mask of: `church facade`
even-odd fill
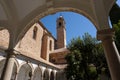
[[[63,69],[64,69],[66,62],[64,58],[67,53],[69,52],[66,48],[66,36],[65,21],[63,17],[61,15],[57,20],[57,28],[56,26],[57,34],[57,39],[55,39],[52,35],[44,26],[40,21],[39,23],[39,21],[32,26],[30,28],[25,34],[22,38],[18,43],[14,49],[15,50],[10,50],[8,51],[7,49],[9,45],[9,35],[10,35],[8,30],[0,28],[0,74],[1,80],[3,80],[3,76],[6,74],[5,69],[7,69],[6,66],[7,68],[6,64],[13,64],[14,66],[15,67],[11,67],[12,71],[11,77],[10,80],[66,80]],[[11,53],[15,55],[13,56],[9,56],[8,53]],[[4,77],[4,80],[7,80],[8,79],[6,76],[6,79]],[[10,61],[6,61],[9,59],[11,59]],[[9,69],[8,72],[6,73],[9,73]],[[9,58],[10,57],[12,58]]]

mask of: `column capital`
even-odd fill
[[[109,39],[110,40],[115,40],[113,39],[114,37],[115,31],[112,27],[112,30],[110,27],[109,29],[99,30],[97,32],[97,39],[100,40],[104,41]]]
[[[9,57],[15,57],[16,54],[13,52],[16,50],[12,49],[8,49],[4,51],[8,54]]]

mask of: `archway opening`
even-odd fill
[[[71,12],[61,12],[57,13],[53,15],[51,15],[47,16],[39,21],[43,22],[43,24],[47,27],[49,31],[53,32],[54,37],[56,37],[56,33],[57,35],[56,30],[56,26],[57,28],[56,24],[56,20],[59,16],[63,16],[65,20],[66,24],[66,31],[69,30],[67,33],[67,37],[70,39],[68,39],[67,43],[69,43],[69,42],[72,38],[80,36],[81,38],[83,34],[84,36],[84,33],[89,33],[89,34],[93,36],[91,37],[96,37],[96,29],[94,25],[86,18],[83,16],[82,15]],[[59,23],[59,26],[61,26],[61,23]],[[74,18],[75,16],[76,18],[75,20]],[[81,19],[76,19],[78,18],[79,18]],[[71,14],[73,15],[68,15]],[[69,33],[69,37],[68,36]],[[51,27],[52,26],[54,27]],[[83,33],[80,33],[81,32]]]
[[[13,70],[11,76],[11,80],[15,80],[16,79],[17,71],[17,64],[15,62],[14,65]],[[4,68],[5,62],[6,59],[4,59],[0,61],[0,79]]]
[[[45,26],[52,34],[56,39],[57,33],[56,29],[57,25],[56,21],[59,16],[63,16],[64,20],[65,19],[66,33],[67,37],[66,35],[67,41],[68,44],[69,42],[73,37],[76,37],[81,36],[82,38],[82,34],[83,36],[85,32],[91,33],[90,34],[94,37],[96,37],[96,29],[95,27],[89,19],[84,16],[74,12],[57,12],[57,13],[50,15],[47,16],[39,20],[45,25]]]
[[[49,74],[48,69],[46,69],[43,74],[43,80],[49,80]]]
[[[50,76],[50,80],[55,80],[55,76],[53,71],[51,71]]]
[[[21,66],[18,73],[17,80],[31,80],[32,74],[32,69],[29,64],[25,64]]]
[[[40,68],[39,67],[35,69],[33,76],[33,80],[42,80],[42,72]]]

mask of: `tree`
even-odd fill
[[[111,9],[110,12],[109,16],[110,16],[111,23],[113,27],[115,30],[115,42],[119,52],[120,52],[120,39],[119,41],[120,37],[120,7],[115,3]]]
[[[79,37],[75,39],[72,39],[70,44],[68,46],[68,50],[69,48],[70,52],[66,57],[66,61],[67,59],[68,65],[66,69],[65,69],[67,77],[69,80],[90,80],[90,76],[88,75],[90,75],[89,71],[89,67],[91,55],[90,54],[92,50],[92,46],[93,48],[92,43],[94,46],[93,42],[94,44],[94,41],[91,36],[87,33],[86,32],[84,37],[83,35],[83,40]]]
[[[82,39],[81,41],[80,37],[79,37],[75,39],[74,38],[72,39],[70,44],[67,46],[69,46],[68,49],[72,52],[68,53],[70,54],[66,56],[66,61],[67,59],[68,64],[67,68],[65,70],[67,79],[70,80],[82,80],[83,78],[83,66],[81,64],[82,57],[79,49],[80,49],[83,44],[82,43]]]
[[[107,76],[110,78],[110,74],[107,63],[104,53],[104,50],[101,43],[100,43],[96,44],[96,45],[93,50],[93,57],[95,57],[91,60],[93,60],[92,63],[92,65],[93,63],[96,68],[97,73],[98,75],[97,76],[101,75],[103,71],[104,72],[106,75]],[[103,70],[103,69],[104,69],[105,70]]]
[[[80,37],[72,39],[70,43],[68,44],[68,48],[70,51],[70,52],[66,57],[66,59],[68,63],[67,68],[65,70],[67,79],[70,80],[97,80],[99,75],[100,73],[101,75],[101,71],[103,67],[106,67],[105,69],[107,70],[108,68],[106,66],[107,64],[105,58],[103,49],[101,43],[96,40],[97,39],[90,37],[92,36],[87,33],[85,33],[83,37],[82,36],[82,40]]]
[[[110,11],[110,14],[109,14],[112,25],[117,24],[120,19],[120,7],[116,4],[118,3],[115,3]]]
[[[115,42],[119,52],[120,52],[120,19],[118,23],[113,25],[113,27],[115,30]]]

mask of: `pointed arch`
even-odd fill
[[[18,75],[17,76],[17,80],[27,80],[32,78],[33,70],[33,68],[31,64],[29,63],[24,63],[26,64],[22,64],[19,69]]]
[[[55,73],[52,71],[51,70],[50,76],[50,80],[55,80]]]
[[[42,80],[42,71],[40,67],[37,67],[34,71],[33,76],[33,80]]]
[[[11,80],[15,80],[16,78],[18,66],[18,62],[15,60],[12,73]],[[0,77],[1,77],[4,67],[4,66],[6,59],[5,58],[1,60],[0,61]]]
[[[47,69],[46,68],[43,74],[43,80],[49,80],[49,70]]]

